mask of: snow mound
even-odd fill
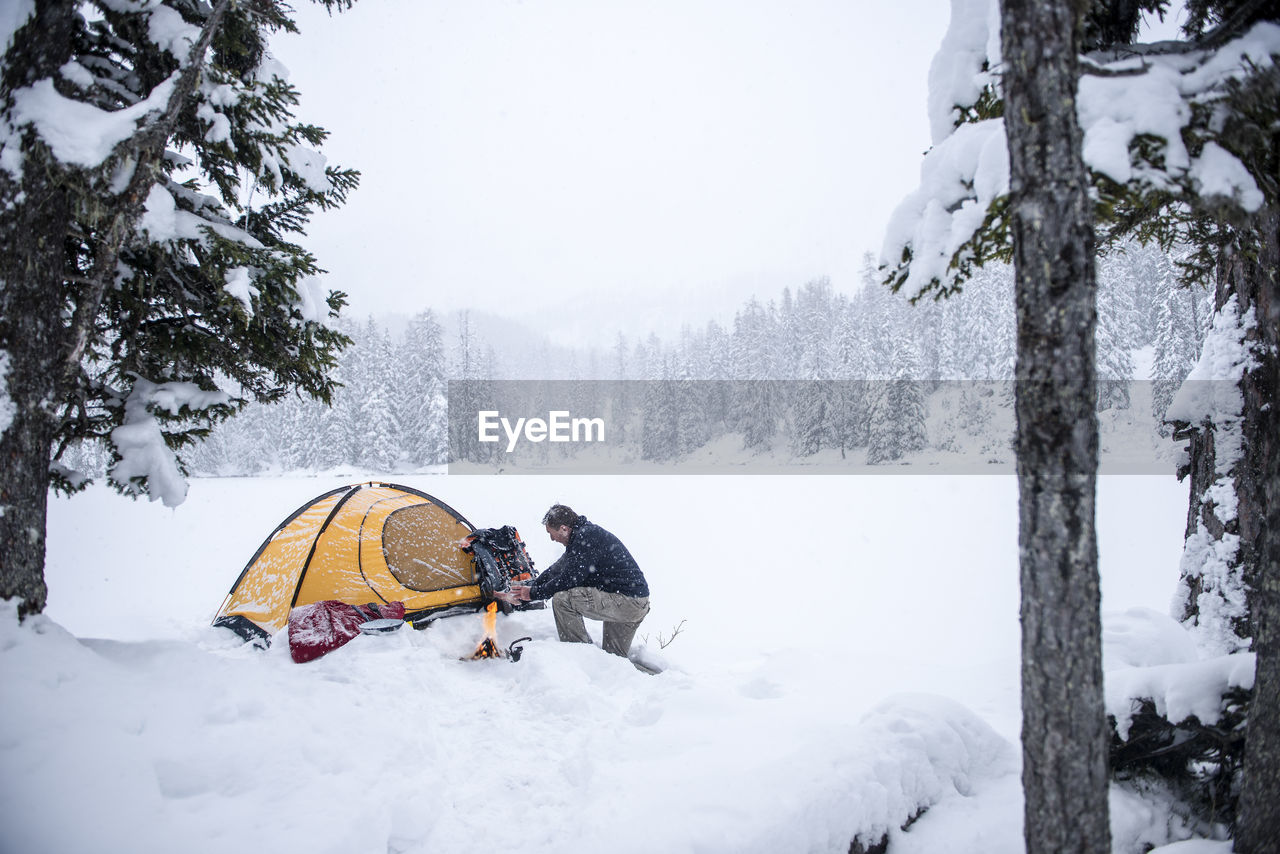
[[[1143,699],[1152,700],[1158,714],[1177,724],[1194,715],[1202,723],[1212,725],[1221,719],[1223,693],[1232,688],[1252,689],[1256,656],[1250,652],[1201,659],[1200,649],[1190,632],[1172,618],[1151,609],[1135,608],[1122,613],[1103,614],[1103,644],[1106,713],[1115,717],[1117,730],[1121,738],[1127,738],[1132,719]]]
[[[1127,737],[1133,714],[1138,710],[1137,699],[1153,700],[1157,713],[1176,724],[1194,716],[1203,724],[1214,725],[1222,718],[1222,695],[1231,688],[1253,689],[1256,654],[1244,652],[1195,662],[1139,668],[1123,668],[1106,673],[1105,698],[1107,714],[1115,716],[1118,734],[1123,738]]]
[[[1133,715],[1138,711],[1140,699],[1152,700],[1158,714],[1177,724],[1193,716],[1211,726],[1221,719],[1223,693],[1232,688],[1252,689],[1255,664],[1255,654],[1245,652],[1202,659],[1200,650],[1190,632],[1172,618],[1150,609],[1138,608],[1119,614],[1105,614],[1103,621],[1103,639],[1106,713],[1115,717],[1117,730],[1121,738],[1127,738]]]
[[[851,778],[850,808],[857,819],[857,838],[869,847],[892,830],[900,828],[941,800],[956,795],[967,797],[975,794],[977,780],[1013,774],[1018,768],[1013,746],[963,705],[939,696],[912,694],[892,697],[870,712],[860,724],[860,734],[869,746],[868,755],[861,757]]]
[[[1109,613],[1104,616],[1102,634],[1104,669],[1109,670],[1121,667],[1141,667],[1192,662],[1200,658],[1199,648],[1190,633],[1179,623],[1164,613],[1148,608],[1134,608],[1121,613]]]

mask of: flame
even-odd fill
[[[490,602],[487,607],[483,616],[485,636],[496,643],[497,639],[496,630],[497,608],[496,602]]]
[[[482,616],[485,636],[469,658],[471,660],[494,658],[501,658],[505,655],[497,643],[496,623],[497,617],[497,607],[496,602],[490,602]]]

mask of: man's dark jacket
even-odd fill
[[[607,592],[636,597],[649,596],[648,585],[636,561],[617,537],[580,515],[573,525],[564,555],[539,574],[531,587],[530,594],[532,599],[546,599],[558,592],[576,587],[592,587]]]

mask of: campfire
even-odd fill
[[[482,616],[485,635],[473,653],[462,660],[477,660],[495,658],[503,658],[507,655],[497,644],[496,622],[497,618],[497,602],[490,602]]]
[[[504,658],[514,662],[519,661],[523,648],[519,644],[532,638],[524,637],[518,639],[511,644],[508,650],[503,650],[497,643],[496,623],[497,619],[497,606],[495,602],[490,602],[482,616],[485,635],[472,654],[461,659],[467,661]]]

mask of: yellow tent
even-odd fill
[[[408,620],[451,606],[479,603],[484,599],[473,557],[458,546],[475,528],[453,509],[421,491],[393,484],[369,483],[335,489],[308,502],[284,521],[265,541],[237,579],[212,624],[230,628],[248,639],[269,638],[286,625],[291,608],[324,600],[336,600],[351,604],[403,601]]]

